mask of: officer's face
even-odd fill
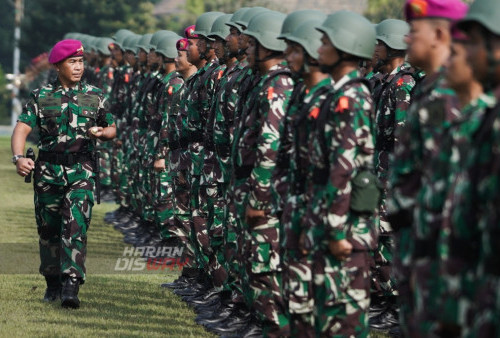
[[[321,41],[322,43],[318,50],[318,63],[321,65],[330,66],[334,64],[339,60],[339,56],[337,51],[330,40],[326,34],[323,34]]]
[[[413,20],[410,25],[411,28],[409,34],[405,38],[405,40],[408,45],[408,58],[410,63],[415,66],[420,67],[425,66],[431,58],[431,52],[438,42],[436,38],[436,28],[427,20]]]
[[[67,85],[72,86],[78,82],[79,82],[83,74],[84,70],[84,66],[83,57],[70,57],[59,63],[55,65],[58,73],[58,76],[61,82],[62,83]]]
[[[465,88],[473,81],[474,81],[473,76],[472,69],[467,62],[467,54],[465,46],[462,42],[457,42],[457,41],[452,44],[450,58],[449,58],[446,70],[446,76],[449,86],[454,89],[458,89]]]
[[[198,46],[197,45],[197,41],[201,39],[190,39],[188,40],[187,59],[191,64],[196,64],[198,63],[200,59]]]
[[[230,34],[225,38],[228,50],[232,53],[237,53],[239,49],[239,38],[240,34],[238,30],[236,28],[232,27],[230,29]]]
[[[212,44],[216,56],[220,59],[224,58],[225,52],[225,45],[224,40],[223,40],[219,38],[215,38],[215,40]]]
[[[178,55],[175,59],[175,63],[176,71],[181,72],[183,72],[187,70],[191,65],[192,64],[188,62],[187,53],[186,51],[178,51]]]
[[[304,54],[304,50],[299,44],[292,42],[287,42],[287,48],[288,52],[285,56],[286,60],[291,71],[295,73],[299,73],[302,71],[305,61]]]

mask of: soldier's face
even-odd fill
[[[157,65],[162,63],[162,59],[161,54],[156,53],[154,50],[150,50],[150,51],[148,54],[148,66]]]
[[[111,49],[111,55],[112,59],[116,61],[119,65],[120,64],[123,62],[123,53],[121,49],[118,46],[114,45],[113,46]]]
[[[62,84],[67,84],[72,85],[80,81],[84,71],[84,66],[83,57],[70,57],[59,63],[55,65],[58,73],[58,76]]]
[[[126,61],[132,66],[134,66],[136,62],[136,57],[134,53],[130,51],[126,51],[125,56]]]
[[[240,34],[238,42],[239,48],[239,49],[244,50],[247,48],[248,48],[249,38],[249,36],[244,34]]]
[[[318,50],[318,61],[319,65],[321,65],[330,66],[334,64],[339,60],[339,56],[336,48],[335,48],[330,40],[326,34],[323,34],[323,35],[321,39],[321,43],[322,43]]]
[[[143,64],[145,64],[147,61],[147,55],[146,51],[145,51],[142,49],[140,49],[138,53],[138,61]]]
[[[175,59],[175,63],[176,71],[181,72],[186,71],[191,65],[192,64],[188,62],[187,53],[186,51],[178,51],[178,55]]]
[[[488,54],[485,37],[481,28],[478,24],[472,23],[467,29],[468,40],[465,46],[467,54],[467,60],[471,67],[475,78],[480,82],[484,84],[492,79],[488,79]],[[498,46],[498,42],[490,41],[492,47],[496,51],[495,55],[497,59],[500,58],[500,49]],[[495,44],[498,48],[494,48]],[[496,83],[500,82],[496,79]]]
[[[379,60],[383,60],[387,59],[387,49],[385,43],[379,40],[377,40],[377,42],[375,46],[375,49],[374,54],[372,59],[372,63],[375,65]]]
[[[220,59],[224,58],[225,54],[225,44],[223,40],[219,38],[215,38],[215,40],[212,44],[216,56]]]
[[[286,60],[288,56],[288,55],[291,51],[292,50],[292,46],[294,43],[286,39],[285,38],[286,45],[286,49],[285,47],[284,54]]]
[[[473,80],[474,82],[473,76],[472,69],[467,62],[467,52],[465,46],[462,42],[454,42],[451,47],[451,53],[448,62],[446,70],[446,76],[449,86],[454,89],[466,88]]]
[[[201,38],[197,40],[197,44],[198,50],[200,53],[206,53],[207,51],[207,41],[203,38]]]
[[[292,72],[297,74],[301,73],[305,62],[304,54],[304,50],[299,44],[292,42],[287,42],[287,48],[288,52],[285,56],[287,62],[289,67]]]
[[[255,56],[257,45],[257,41],[252,37],[247,36],[248,38],[248,47],[246,48],[247,62],[248,62],[250,67],[254,67],[256,63],[256,54]]]
[[[237,53],[239,49],[239,38],[240,34],[238,30],[236,28],[232,27],[230,29],[230,34],[226,37],[226,41],[227,47],[231,53]]]
[[[187,56],[187,60],[192,64],[194,64],[198,63],[200,59],[198,46],[197,45],[197,41],[201,39],[189,39],[188,42]]]
[[[410,32],[405,38],[405,40],[408,45],[408,56],[409,62],[415,66],[420,67],[427,64],[431,57],[431,52],[438,42],[436,38],[436,28],[427,20],[413,20],[410,25]]]

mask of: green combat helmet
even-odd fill
[[[134,34],[129,36],[124,40],[124,49],[126,52],[129,51],[135,54],[137,54],[137,44],[142,37],[141,35]]]
[[[113,36],[114,42],[114,44],[119,47],[123,52],[124,50],[124,45],[123,45],[126,38],[131,35],[132,35],[136,34],[126,29],[122,29],[124,30],[120,30]]]
[[[403,38],[407,35],[410,29],[410,28],[407,22],[401,20],[391,19],[386,19],[378,24],[376,27],[376,39],[381,41],[385,43],[389,48],[396,50],[407,50],[407,45]]]
[[[298,44],[302,46],[309,56],[315,59],[319,58],[318,57],[318,53],[317,51],[321,45],[321,38],[322,34],[315,28],[315,26],[319,20],[315,19],[314,20],[306,21],[301,24],[293,31],[287,35],[287,40]]]
[[[114,42],[114,40],[108,37],[100,37],[97,42],[96,45],[96,47],[97,51],[106,56],[110,56],[111,54],[108,47],[109,45],[110,44]]]
[[[77,39],[77,35],[79,35],[79,33],[73,32],[69,32],[67,33],[63,36],[63,40],[66,39]]]
[[[226,14],[220,16],[215,20],[213,24],[210,32],[207,37],[209,38],[213,38],[217,37],[223,40],[230,34],[230,28],[227,24],[231,19],[233,15],[231,14]]]
[[[285,42],[277,38],[281,31],[281,27],[285,19],[286,15],[282,13],[268,10],[269,11],[262,12],[252,18],[248,24],[247,29],[242,33],[254,38],[264,47],[269,50],[281,52],[285,50],[286,46]]]
[[[178,35],[172,31],[166,30],[160,30],[153,33],[153,34],[149,43],[148,49],[146,51],[152,50],[150,49],[156,50],[158,42],[163,38],[167,36],[176,35]]]
[[[195,25],[195,29],[194,34],[200,35],[201,36],[205,38],[208,38],[208,34],[211,32],[212,26],[216,19],[221,16],[225,14],[226,13],[218,12],[208,12],[201,14],[197,19]]]
[[[500,36],[500,4],[498,1],[484,0],[475,0],[471,5],[466,15],[463,19],[458,22],[458,27],[464,31],[468,24],[474,22],[478,23],[484,27],[489,31],[494,34]]]
[[[262,7],[252,7],[243,14],[241,18],[237,22],[236,20],[236,24],[240,26],[240,31],[242,27],[244,29],[243,30],[247,28],[248,24],[253,17],[258,14],[266,11],[270,11],[269,9]]]
[[[148,33],[143,35],[142,36],[136,44],[137,52],[139,52],[138,48],[139,49],[143,49],[145,52],[149,52],[150,39],[151,40],[153,35],[152,33]]]
[[[243,7],[239,9],[232,15],[232,16],[229,22],[226,23],[227,26],[235,28],[240,32],[241,32],[241,26],[235,23],[240,20],[243,16],[250,8],[248,7]]]
[[[323,22],[326,18],[326,14],[320,11],[316,10],[298,10],[300,11],[295,11],[287,15],[284,21],[281,30],[281,34],[277,37],[280,39],[288,39],[289,34],[290,34],[301,24],[306,21],[312,20],[316,20],[316,24],[319,22]]]
[[[182,39],[182,37],[178,35],[174,34],[176,35],[167,35],[162,37],[158,43],[156,48],[156,52],[166,57],[167,58],[173,59],[177,57],[177,51],[176,44],[178,40]]]
[[[366,18],[356,13],[350,11],[342,10],[329,15],[321,25],[315,28],[328,36],[335,48],[343,52],[363,59],[371,59],[375,50],[376,34],[375,29],[373,24],[369,22]]]

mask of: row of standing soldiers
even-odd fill
[[[185,29],[183,37],[166,30],[140,36],[122,29],[111,39],[69,33],[67,37],[81,39],[86,46],[87,79],[104,90],[117,125],[117,138],[111,148],[104,150],[102,184],[111,189],[120,208],[105,217],[125,234],[125,241],[134,245],[183,246],[185,266],[178,280],[161,285],[172,289],[198,310],[197,322],[218,334],[240,336],[368,336],[370,327],[408,336],[496,336],[499,316],[497,239],[498,227],[498,132],[498,63],[496,56],[500,27],[490,16],[500,13],[500,7],[485,0],[477,0],[466,16],[467,6],[458,0],[408,0],[404,8],[407,21],[388,19],[374,26],[366,18],[345,10],[328,15],[316,10],[297,11],[286,15],[260,7],[242,8],[231,14],[210,11],[199,16],[194,25]],[[484,43],[471,43],[468,33]]]

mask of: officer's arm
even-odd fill
[[[27,137],[33,129],[27,124],[22,122],[18,122],[15,127],[11,139],[11,148],[13,156],[16,155],[20,155],[24,154],[24,150]]]

